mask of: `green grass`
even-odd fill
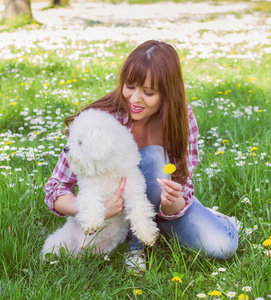
[[[161,236],[154,247],[147,249],[148,266],[144,277],[137,277],[127,274],[123,265],[124,245],[120,245],[109,257],[110,262],[99,256],[86,253],[76,259],[63,255],[52,264],[40,260],[39,254],[46,236],[65,222],[65,218],[58,218],[49,211],[43,201],[44,197],[43,186],[50,176],[65,142],[63,118],[113,89],[118,71],[127,54],[134,48],[134,44],[103,42],[88,43],[81,41],[76,43],[69,41],[63,48],[53,51],[37,46],[26,51],[10,46],[11,59],[0,61],[0,196],[0,228],[1,232],[0,251],[0,299],[175,299],[175,283],[170,280],[176,274],[182,274],[183,282],[178,284],[178,299],[197,299],[198,294],[217,290],[219,285],[223,294],[222,299],[231,291],[241,294],[244,286],[251,286],[250,299],[271,295],[270,268],[270,259],[260,244],[271,235],[270,212],[270,143],[271,139],[270,120],[271,97],[270,78],[270,54],[264,52],[264,45],[247,50],[237,43],[234,47],[234,53],[245,55],[241,58],[235,59],[232,52],[224,52],[218,47],[209,58],[201,59],[196,56],[190,59],[191,49],[181,49],[181,44],[175,41],[168,41],[178,48],[182,63],[188,99],[194,106],[200,132],[199,145],[201,159],[194,175],[195,194],[205,206],[217,206],[222,213],[235,216],[243,222],[244,228],[240,233],[239,249],[235,257],[227,261],[217,261],[206,258],[193,251],[188,252],[181,248],[176,241],[167,241]],[[246,51],[252,51],[253,59],[245,57]],[[133,295],[135,289],[142,289],[142,295]],[[214,56],[222,52],[222,57]],[[225,272],[217,271],[225,267]]]

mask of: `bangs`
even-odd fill
[[[145,81],[148,74],[150,74],[151,82],[151,89],[157,89],[158,87],[158,75],[159,73],[154,66],[147,57],[142,57],[138,60],[133,62],[128,63],[126,67],[126,68],[123,69],[123,74],[122,74],[124,81],[125,84],[143,86]]]

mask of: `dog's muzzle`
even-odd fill
[[[65,146],[63,150],[64,150],[65,153],[68,153],[70,149],[68,146]]]

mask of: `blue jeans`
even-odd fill
[[[227,219],[223,217],[215,215],[202,205],[195,196],[193,202],[186,214],[176,219],[168,221],[157,216],[156,221],[161,233],[169,238],[174,236],[179,241],[180,245],[186,248],[191,248],[197,251],[200,249],[203,255],[218,259],[228,259],[234,255],[238,246],[238,233],[236,227]],[[161,188],[155,179],[160,178],[166,178],[167,176],[163,171],[164,165],[168,163],[168,156],[165,162],[163,147],[156,145],[152,145],[141,149],[140,151],[142,159],[140,165],[140,169],[145,178],[147,186],[147,195],[149,200],[154,206],[156,212],[158,212],[160,203]],[[143,244],[129,231],[127,239],[129,251],[137,249],[143,249]]]

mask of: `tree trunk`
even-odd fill
[[[53,6],[58,6],[62,3],[61,2],[60,0],[53,0]]]
[[[10,19],[17,16],[21,14],[25,14],[26,15],[31,19],[32,19],[32,15],[31,8],[30,0],[5,0],[5,17],[8,19]]]

